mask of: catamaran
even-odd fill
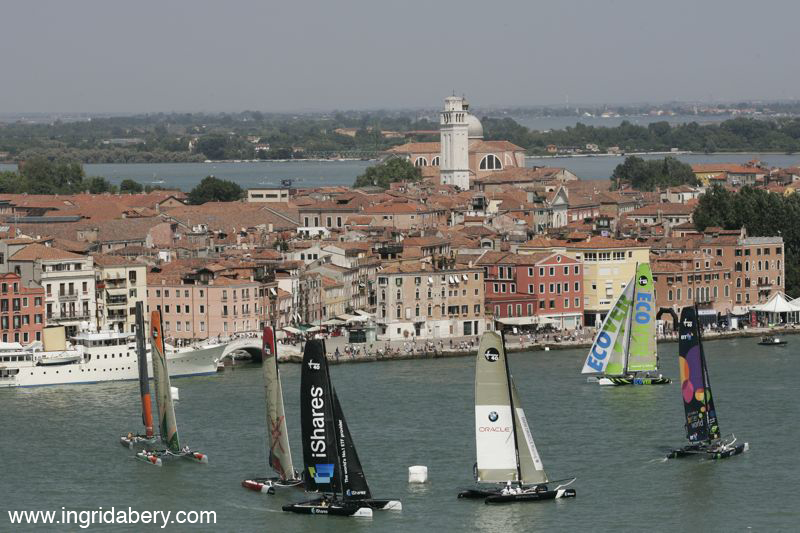
[[[143,306],[143,302],[139,301],[135,305],[136,321],[136,347],[138,363],[139,381],[141,403],[142,409],[142,419],[145,429],[145,434],[143,435],[130,432],[125,436],[121,437],[120,441],[122,445],[131,449],[137,446],[149,446],[157,444],[157,439],[154,434],[153,427],[152,407],[149,386],[148,364],[147,363],[145,337],[145,326]]]
[[[586,358],[582,371],[583,374],[595,373],[601,376],[588,378],[602,385],[650,385],[671,383],[671,380],[658,373],[658,356],[656,342],[656,312],[653,279],[649,264],[644,263],[637,265],[636,274],[628,283],[606,316]]]
[[[725,458],[743,453],[749,449],[749,443],[736,444],[736,437],[731,435],[722,439],[715,409],[696,311],[695,307],[684,307],[681,312],[679,330],[679,358],[681,389],[686,418],[685,425],[689,444],[681,448],[670,451],[667,458],[679,458],[697,454],[716,459]]]
[[[478,350],[475,379],[475,408],[477,461],[475,467],[475,479],[477,483],[495,483],[496,487],[467,489],[458,494],[458,498],[483,499],[487,503],[521,502],[556,499],[576,496],[576,490],[567,488],[576,478],[554,481],[549,480],[536,447],[509,368],[503,338],[495,332],[486,332],[482,336]],[[557,483],[557,488],[550,490],[547,485]]]
[[[288,439],[288,435],[278,363],[278,357],[273,328],[268,326],[263,329],[262,344],[262,362],[265,387],[267,422],[267,430],[269,434],[269,466],[277,473],[279,477],[255,478],[242,481],[242,486],[251,490],[273,494],[276,487],[300,487],[302,482],[294,468]]]
[[[302,514],[316,514],[363,517],[371,517],[373,510],[402,510],[402,504],[399,500],[373,499],[339,401],[330,379],[329,369],[323,343],[318,340],[309,340],[305,346],[301,375],[301,429],[304,463],[304,481],[306,492],[322,492],[321,498],[282,506],[284,511]]]
[[[136,454],[136,458],[157,466],[162,466],[162,460],[180,457],[203,463],[208,463],[208,458],[205,454],[190,450],[187,446],[181,447],[179,438],[165,351],[161,314],[159,309],[151,312],[150,341],[152,349],[153,376],[156,394],[156,400],[159,416],[160,438],[167,448],[160,450],[145,450]]]

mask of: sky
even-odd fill
[[[800,70],[797,57],[797,24],[800,19],[800,3],[796,0],[658,0],[455,0],[281,0],[136,0],[3,0],[0,36],[0,113],[49,112],[203,112],[254,110],[284,112],[365,109],[439,108],[444,95],[463,92],[476,107],[693,101],[783,100],[800,98]]]

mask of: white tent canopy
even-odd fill
[[[763,304],[751,307],[751,310],[758,312],[780,313],[800,311],[800,302],[788,301],[782,293],[778,292],[771,297],[768,301]]]
[[[496,321],[506,325],[520,326],[521,325],[544,325],[549,324],[554,325],[558,322],[548,318],[536,316],[527,316],[525,317],[517,317],[497,318]]]
[[[302,331],[298,329],[291,326],[286,326],[282,328],[283,330],[296,335],[302,334]]]

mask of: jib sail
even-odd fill
[[[154,433],[148,369],[145,337],[146,339],[143,305],[142,301],[136,303],[135,311],[136,323],[136,349],[137,353],[141,402],[142,404],[142,420],[145,427],[145,436],[149,438],[153,437]]]
[[[700,338],[696,312],[693,307],[684,307],[681,312],[679,331],[679,359],[681,386],[681,390],[686,416],[686,425],[687,437],[690,442],[700,442],[719,438],[719,431],[707,373],[705,359]]]
[[[630,326],[627,359],[627,370],[631,372],[643,372],[657,370],[656,324],[656,311],[653,278],[650,265],[646,263],[638,264],[636,275],[634,279],[635,283],[633,298],[633,303],[630,310]]]
[[[159,414],[159,426],[162,440],[170,451],[174,453],[180,453],[181,449],[178,433],[167,363],[163,334],[163,329],[160,311],[156,310],[151,312],[151,332],[150,339],[152,355],[153,376],[156,394],[156,401]]]
[[[294,468],[288,438],[288,434],[278,366],[276,347],[273,329],[265,326],[263,333],[262,342],[262,353],[266,400],[267,424],[267,429],[269,436],[269,464],[283,480],[294,478]]]
[[[333,389],[333,413],[336,432],[339,460],[341,467],[341,476],[343,495],[345,499],[371,499],[371,494],[368,485],[341,407],[335,389]]]
[[[516,419],[515,430],[519,459],[521,478],[521,483],[526,484],[531,484],[546,483],[548,479],[534,442],[532,433],[523,410],[521,406],[515,384],[512,378],[511,383],[512,397]]]
[[[333,397],[327,364],[322,343],[318,340],[309,340],[305,346],[301,375],[301,430],[303,446],[305,490],[334,493],[342,491],[337,443],[333,412]]]
[[[625,358],[627,347],[627,331],[630,320],[629,315],[634,295],[634,280],[631,280],[614,303],[605,318],[586,358],[582,373],[600,373],[608,375],[622,375],[625,371]]]

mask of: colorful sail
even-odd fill
[[[267,427],[269,435],[269,464],[278,474],[282,480],[293,479],[295,474],[288,438],[288,432],[279,373],[274,333],[272,327],[265,327],[263,331],[262,346],[263,372],[264,376],[267,419]]]
[[[368,499],[372,497],[359,459],[340,404],[335,389],[333,387],[333,414],[337,440],[343,495],[345,499]]]
[[[582,369],[582,373],[602,373],[608,375],[623,375],[625,371],[625,356],[627,348],[627,338],[626,331],[630,322],[629,315],[634,294],[634,280],[630,280],[606,316],[594,341]]]
[[[512,412],[505,352],[502,339],[496,332],[485,332],[481,338],[477,356],[475,384],[475,409],[477,468],[477,482],[495,482],[518,481],[519,475]]]
[[[520,482],[524,484],[531,484],[546,483],[548,478],[535,445],[531,431],[519,399],[516,387],[512,378],[511,382],[512,400],[516,417],[515,431],[519,460],[521,477]]]
[[[650,265],[646,263],[638,264],[635,279],[635,286],[632,305],[630,311],[631,315],[627,359],[627,372],[643,372],[657,370],[656,322],[656,309],[653,280]]]
[[[301,375],[301,428],[305,474],[304,478],[306,491],[315,491],[331,493],[342,492],[339,461],[333,411],[334,403],[327,362],[321,340],[309,340],[305,346]]]
[[[142,420],[145,427],[145,437],[152,438],[154,434],[151,399],[150,395],[149,378],[147,359],[145,335],[145,324],[143,306],[143,302],[140,301],[136,303],[135,311],[136,325],[136,348],[138,363],[140,394],[142,406]]]
[[[152,355],[153,376],[156,395],[156,401],[159,414],[159,426],[162,440],[170,451],[174,453],[180,453],[181,449],[177,428],[174,406],[171,394],[171,387],[167,364],[160,310],[151,312],[151,332],[150,339]]]
[[[691,307],[684,307],[681,313],[679,331],[679,359],[681,386],[681,391],[685,409],[687,438],[692,442],[701,442],[720,437],[707,374],[705,359],[699,334],[699,327],[695,309]]]

